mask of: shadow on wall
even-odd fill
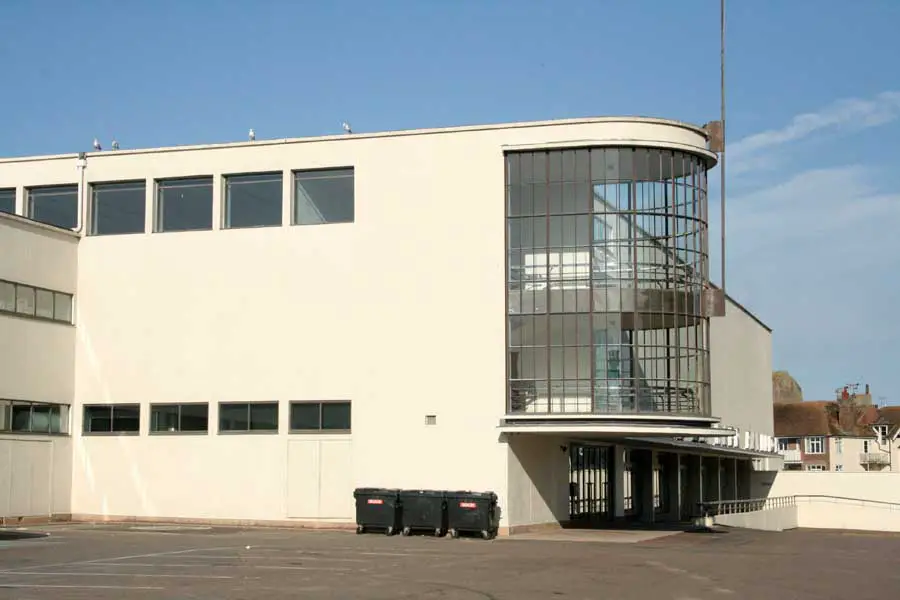
[[[510,455],[508,480],[508,508],[509,526],[516,526],[549,523],[559,523],[568,519],[568,449],[565,440],[544,436],[512,435],[507,438]]]

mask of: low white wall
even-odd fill
[[[768,531],[782,531],[799,527],[798,508],[795,506],[786,506],[767,510],[744,513],[720,515],[716,516],[714,520],[715,524],[720,525]]]
[[[882,473],[804,472],[780,471],[769,477],[771,483],[767,487],[763,484],[754,491],[768,490],[759,497],[769,497],[818,495],[853,498],[857,499],[900,503],[900,473],[890,472]]]
[[[65,515],[70,513],[71,487],[71,439],[66,437],[48,438],[28,436],[0,435],[0,518],[35,517],[47,517],[51,515]]]
[[[77,515],[116,517],[212,519],[268,521],[292,519],[347,522],[354,521],[352,442],[349,436],[299,436],[285,440],[284,436],[260,434],[256,435],[112,436],[94,436],[77,439],[71,512]]]
[[[838,529],[849,530],[896,532],[900,532],[900,505],[882,505],[865,502],[854,502],[845,500],[824,498],[805,498],[799,497],[797,501],[798,527],[807,528]]]

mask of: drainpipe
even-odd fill
[[[76,227],[73,231],[76,233],[81,234],[85,226],[87,213],[86,185],[85,180],[85,171],[87,167],[87,160],[86,153],[80,152],[76,161],[76,167],[80,173],[78,188],[78,210]]]

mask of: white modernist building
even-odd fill
[[[716,163],[705,128],[645,117],[582,119],[6,159],[0,160],[0,491],[0,518],[140,519],[341,525],[354,522],[354,487],[384,487],[492,491],[499,495],[502,532],[577,519],[678,519],[692,516],[697,502],[748,495],[750,470],[772,453],[771,331],[734,301],[726,299],[724,316],[710,315],[706,174]]]

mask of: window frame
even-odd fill
[[[280,433],[280,420],[281,414],[279,401],[252,401],[248,402],[236,401],[219,401],[217,407],[217,434],[230,435],[271,435]],[[224,429],[222,419],[222,406],[240,406],[242,405],[247,407],[247,429]],[[275,406],[276,411],[275,428],[271,429],[252,429],[252,412],[251,407],[260,405],[271,406]]]
[[[810,464],[805,466],[805,470],[808,472],[826,472],[825,465],[819,464]]]
[[[148,435],[197,435],[202,436],[211,434],[210,425],[209,403],[199,402],[160,402],[149,404],[149,412]],[[184,430],[182,426],[182,409],[186,406],[204,406],[206,409],[206,430]],[[160,429],[154,429],[154,410],[161,407],[173,407],[177,408],[177,415],[178,425],[176,430]]]
[[[142,424],[142,412],[140,403],[111,403],[109,404],[86,404],[82,405],[82,419],[81,436],[137,436],[141,434]],[[138,409],[138,425],[136,430],[132,431],[118,431],[114,429],[115,419],[115,409],[125,407]],[[95,408],[109,408],[110,431],[90,431],[86,430],[86,425],[90,420],[86,418],[88,409],[93,409]]]
[[[86,229],[86,235],[93,237],[98,237],[124,235],[137,235],[146,233],[147,227],[146,211],[147,207],[147,188],[146,179],[129,179],[131,180],[90,182],[89,184],[88,205],[88,225]],[[142,229],[139,231],[131,231],[104,233],[97,232],[97,195],[98,188],[103,188],[108,186],[116,186],[120,187],[129,186],[139,187],[143,193],[142,209],[143,207]]]
[[[0,418],[0,433],[8,435],[71,436],[71,404],[57,403],[0,398],[0,412],[6,418]],[[46,431],[37,431],[32,429],[24,430],[13,428],[13,409],[17,406],[29,406],[29,425],[33,423],[34,407],[49,407],[51,416],[54,408],[58,409],[60,430],[55,432],[50,428]]]
[[[348,400],[298,400],[289,402],[289,434],[313,434],[344,435],[352,433],[352,424],[353,416],[352,401]],[[349,410],[350,427],[345,429],[323,428],[324,407],[328,405],[346,405]],[[306,428],[298,429],[293,427],[293,410],[295,406],[310,406],[313,405],[318,405],[318,428]]]
[[[284,225],[284,171],[279,171],[246,172],[241,172],[225,174],[221,175],[221,221],[220,226],[222,230],[245,229],[252,229],[274,227],[280,227]],[[279,201],[279,218],[277,223],[249,225],[242,225],[234,226],[230,224],[231,218],[230,185],[232,179],[256,177],[262,178],[266,176],[276,177],[280,180]]]
[[[70,183],[46,185],[37,185],[24,188],[25,197],[23,210],[24,216],[30,220],[63,230],[71,230],[78,226],[78,216],[81,209],[81,200],[78,193],[78,183]],[[75,223],[70,227],[54,224],[34,218],[34,199],[33,195],[35,191],[61,190],[74,188],[75,196]]]
[[[17,189],[13,187],[14,188],[0,188],[0,198],[7,195],[11,192],[12,200],[12,210],[8,211],[4,209],[0,205],[0,213],[9,214],[15,215],[17,206]]]
[[[356,170],[354,165],[338,165],[326,167],[305,169],[291,169],[290,209],[290,216],[289,225],[300,227],[323,225],[350,225],[356,223]],[[352,216],[351,220],[343,221],[327,221],[320,223],[308,223],[300,222],[297,216],[297,209],[298,205],[297,190],[298,180],[302,180],[304,175],[322,174],[321,179],[326,179],[325,174],[332,172],[336,173],[348,170],[349,175],[334,175],[333,179],[343,178],[351,180],[353,186],[352,205]]]
[[[29,284],[2,279],[0,279],[0,285],[11,285],[13,288],[13,306],[12,310],[4,308],[0,305],[0,315],[5,315],[72,326],[74,325],[74,295],[68,293]],[[53,299],[52,311],[53,317],[48,317],[37,315],[37,299],[40,292],[50,293]],[[33,297],[32,310],[30,313],[26,312],[19,312],[18,308],[19,288],[26,290],[31,290]],[[66,320],[56,318],[57,310],[57,304],[59,296],[62,296],[68,300],[69,308],[69,318]]]
[[[808,436],[804,438],[804,453],[811,455],[820,455],[825,454],[825,436]],[[819,449],[818,451],[813,449],[817,442]]]
[[[215,195],[216,177],[212,174],[199,174],[186,176],[154,178],[153,211],[153,219],[151,233],[182,233],[212,231],[216,229],[214,216],[215,208]],[[163,217],[165,202],[160,202],[163,192],[166,188],[166,184],[173,184],[178,182],[195,181],[209,180],[210,196],[210,202],[209,227],[197,228],[164,229],[163,226],[165,221]],[[200,187],[199,184],[193,187]]]

